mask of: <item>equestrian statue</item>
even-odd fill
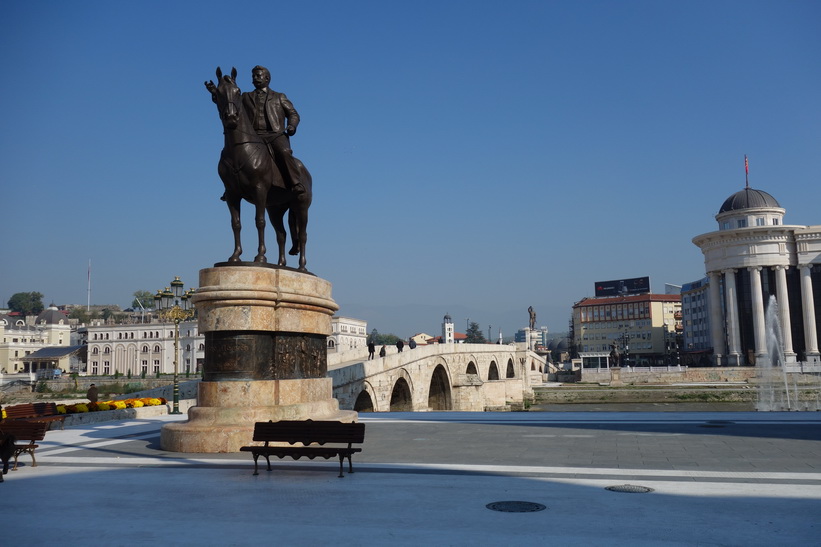
[[[289,254],[299,256],[299,271],[307,272],[305,252],[307,237],[308,210],[312,201],[312,177],[302,162],[292,155],[289,138],[296,132],[299,116],[285,95],[268,89],[271,74],[263,67],[257,66],[251,72],[256,91],[242,94],[236,83],[237,70],[233,68],[230,75],[223,75],[220,68],[216,68],[217,84],[206,80],[205,85],[218,109],[224,130],[224,145],[218,165],[218,173],[226,188],[222,198],[228,205],[234,239],[234,251],[227,262],[239,264],[242,252],[240,210],[243,199],[254,205],[256,226],[258,233],[258,249],[254,263],[267,263],[264,231],[266,210],[275,230],[279,253],[277,266],[286,266],[285,248],[286,232],[283,219],[287,210],[292,244]]]

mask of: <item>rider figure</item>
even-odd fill
[[[266,144],[282,177],[285,187],[297,193],[306,191],[300,180],[300,171],[297,165],[290,146],[290,136],[294,135],[300,120],[299,116],[293,105],[285,94],[268,89],[271,77],[268,69],[259,65],[252,68],[252,81],[256,91],[242,93],[243,110],[249,118],[255,131]],[[212,94],[216,91],[206,81],[206,86]]]

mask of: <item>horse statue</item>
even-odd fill
[[[292,241],[291,255],[299,255],[299,271],[307,272],[305,254],[307,231],[308,210],[312,201],[312,177],[299,159],[294,158],[300,174],[299,181],[304,188],[304,192],[295,192],[285,187],[281,173],[263,140],[255,132],[250,119],[243,111],[241,92],[236,83],[237,70],[233,67],[230,75],[223,75],[219,66],[216,71],[218,85],[214,87],[212,82],[206,84],[217,106],[224,129],[224,145],[218,165],[218,172],[226,190],[222,198],[228,205],[234,238],[234,251],[227,262],[238,263],[242,254],[240,210],[242,198],[255,206],[255,221],[258,233],[258,250],[254,263],[267,263],[264,232],[266,208],[275,231],[279,251],[278,266],[286,266],[285,248],[286,232],[283,221],[285,211],[289,212],[288,222]]]

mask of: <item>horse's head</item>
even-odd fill
[[[241,110],[241,92],[236,83],[237,69],[232,67],[231,75],[223,75],[219,66],[216,70],[217,80],[218,84],[214,93],[215,101],[221,118],[225,127],[232,129],[236,127],[238,123]]]

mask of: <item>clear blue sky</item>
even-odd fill
[[[592,295],[595,281],[650,275],[654,292],[704,276],[703,257],[690,239],[717,228],[714,217],[724,199],[744,186],[743,154],[750,157],[750,186],[770,192],[787,210],[786,224],[821,224],[819,170],[821,155],[821,5],[818,1],[565,1],[485,1],[349,2],[307,0],[298,2],[7,2],[2,6],[0,164],[4,234],[0,241],[0,301],[20,291],[39,291],[56,304],[87,302],[87,262],[92,261],[92,303],[129,306],[134,290],[157,291],[177,275],[195,287],[199,270],[227,259],[232,250],[230,224],[215,166],[222,146],[221,124],[203,84],[219,67],[239,69],[239,87],[251,90],[250,69],[258,63],[272,68],[272,88],[288,94],[303,118],[291,145],[313,174],[315,194],[309,227],[308,268],[331,283],[341,314],[368,320],[369,327],[407,337],[417,332],[438,333],[443,315],[450,312],[461,332],[468,318],[507,336],[526,325],[529,304],[552,332],[566,330],[573,302]],[[255,241],[251,208],[243,208],[245,259],[252,260]]]

